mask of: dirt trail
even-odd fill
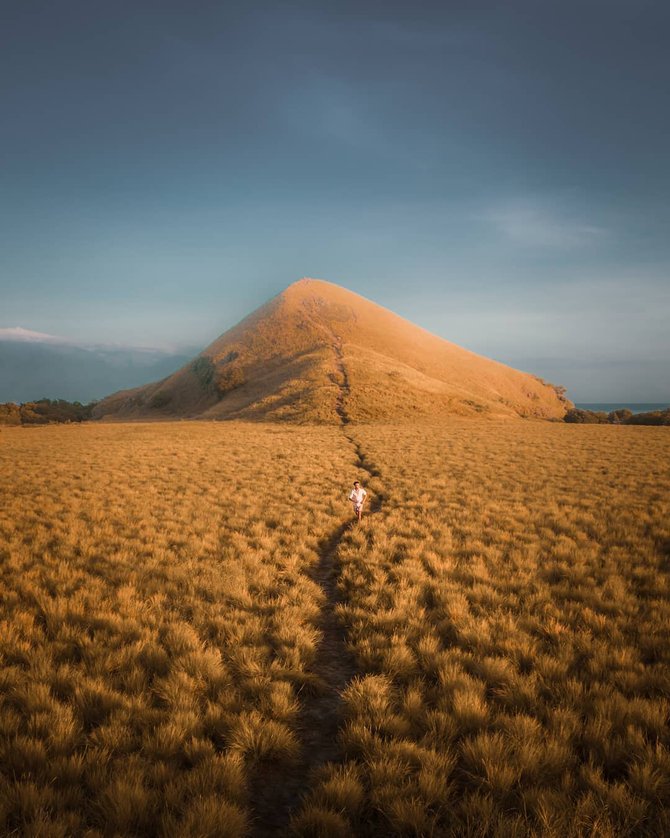
[[[254,836],[279,836],[288,834],[290,816],[300,808],[301,801],[310,784],[310,777],[318,767],[330,761],[337,761],[340,756],[337,734],[342,722],[342,692],[356,673],[355,661],[346,646],[345,631],[336,614],[336,607],[339,601],[337,582],[339,571],[336,554],[341,539],[352,524],[348,522],[341,525],[318,545],[319,560],[310,577],[320,585],[325,595],[318,625],[321,635],[314,662],[309,671],[320,680],[316,690],[303,691],[301,696],[302,709],[296,726],[301,746],[301,757],[298,763],[280,767],[270,767],[258,773],[251,797],[255,818]]]
[[[333,379],[338,385],[339,390],[336,401],[336,411],[340,419],[343,429],[350,423],[350,418],[347,409],[347,400],[350,394],[350,384],[348,374],[344,363],[341,338],[333,337],[333,348],[335,356],[335,366],[336,374]],[[351,441],[350,437],[346,437]]]
[[[301,745],[301,758],[297,764],[283,767],[266,767],[259,771],[252,786],[251,797],[255,819],[252,834],[255,838],[288,835],[291,816],[299,810],[303,795],[308,791],[312,774],[327,762],[338,761],[341,756],[337,735],[343,720],[342,693],[357,671],[354,658],[347,648],[345,630],[336,613],[340,598],[338,583],[340,570],[337,554],[340,542],[354,522],[347,521],[318,543],[319,561],[310,576],[322,589],[325,595],[318,625],[321,637],[310,672],[318,678],[320,686],[314,694],[302,695],[302,708],[297,727]],[[371,478],[380,478],[380,472],[370,463],[360,445],[348,431],[350,419],[347,409],[350,384],[343,356],[341,339],[333,335],[334,364],[335,372],[333,379],[338,385],[336,409],[344,436],[354,449],[356,460],[354,468],[368,473]],[[377,493],[368,507],[367,514],[374,514],[382,508],[383,495]]]

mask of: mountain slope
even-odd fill
[[[567,407],[555,388],[534,377],[478,355],[434,335],[350,291],[322,280],[304,279],[293,284],[220,337],[191,362],[160,382],[112,395],[98,405],[95,416],[128,419],[171,417],[234,418],[307,422],[368,421],[459,413],[560,418]]]

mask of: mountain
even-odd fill
[[[166,375],[190,358],[186,354],[136,348],[93,346],[87,347],[71,343],[62,338],[18,328],[0,329],[0,402],[27,402],[43,398],[64,399],[85,402],[100,398],[119,388],[136,386]]]
[[[301,422],[373,421],[435,417],[447,414],[560,418],[571,405],[558,389],[536,377],[478,355],[434,335],[361,296],[329,282],[308,278],[298,281],[233,327],[177,372],[153,384],[115,394],[103,400],[93,413],[97,418],[138,419],[182,417],[217,419],[282,420]]]

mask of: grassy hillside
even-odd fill
[[[413,417],[460,415],[561,418],[570,405],[560,390],[532,376],[478,355],[430,333],[377,304],[332,283],[306,278],[293,284],[216,340],[191,362],[167,378],[150,385],[112,395],[96,406],[94,415],[101,418],[132,419],[188,417],[284,421],[338,424],[337,399],[344,376],[349,390],[348,411],[355,421],[395,421]]]
[[[232,423],[179,423],[3,428],[0,434],[1,501],[0,506],[0,830],[3,834],[185,836],[298,835],[658,836],[670,830],[669,696],[670,442],[666,429],[452,419],[444,426],[349,425],[339,429]],[[350,527],[346,490],[355,475],[365,480],[372,503],[361,527]]]

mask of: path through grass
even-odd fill
[[[320,586],[324,594],[317,624],[320,636],[309,672],[315,677],[315,682],[300,695],[301,709],[296,728],[300,741],[300,756],[289,777],[281,766],[261,766],[254,783],[254,833],[256,837],[286,834],[291,818],[299,811],[306,793],[325,766],[338,764],[344,756],[337,737],[343,723],[343,696],[349,684],[358,673],[354,656],[347,646],[346,631],[338,611],[341,604],[339,549],[345,534],[357,523],[348,521],[339,525],[318,544],[319,561],[309,577]],[[379,484],[380,472],[369,461],[359,442],[348,432],[349,418],[347,407],[349,384],[341,349],[341,341],[335,335],[333,342],[335,373],[332,379],[339,385],[336,406],[345,441],[354,449],[355,459],[353,468],[361,479],[365,473]],[[378,490],[371,498],[366,515],[378,513],[382,508],[383,494]]]

